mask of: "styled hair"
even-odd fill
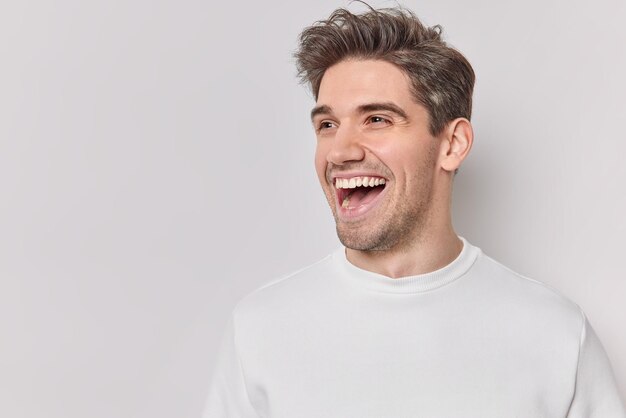
[[[442,28],[438,25],[431,27],[424,26],[413,12],[403,8],[375,9],[371,8],[368,12],[356,15],[343,8],[336,9],[326,20],[319,21],[304,29],[299,38],[299,48],[294,55],[299,78],[303,84],[308,84],[317,101],[322,78],[328,68],[346,59],[363,59],[382,60],[395,65],[405,72],[411,81],[413,98],[427,109],[430,117],[429,130],[435,136],[441,133],[449,121],[459,117],[470,119],[475,75],[470,63],[460,52],[446,44],[442,39]]]

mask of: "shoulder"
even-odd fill
[[[585,319],[585,315],[581,307],[557,289],[539,280],[527,277],[514,271],[488,256],[482,253],[473,268],[480,290],[490,295],[491,300],[485,303],[493,303],[507,317],[516,318],[521,324],[534,325],[548,332],[553,332],[557,334],[566,334],[573,338],[580,335]]]
[[[293,305],[301,304],[322,292],[330,277],[332,269],[332,253],[315,262],[271,280],[247,294],[237,302],[233,311],[234,316],[258,317],[271,312],[278,312],[291,309]]]

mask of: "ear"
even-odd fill
[[[473,130],[470,121],[465,118],[457,118],[449,123],[444,130],[443,137],[441,142],[440,163],[441,167],[446,171],[453,172],[457,170],[470,151],[473,141]]]

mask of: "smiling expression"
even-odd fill
[[[362,251],[400,249],[423,234],[433,215],[433,202],[438,162],[437,158],[440,141],[429,132],[429,113],[412,95],[410,81],[403,71],[387,61],[350,59],[342,61],[327,69],[322,79],[316,105],[311,114],[317,140],[315,160],[316,172],[335,219],[338,237],[344,246]],[[384,179],[384,186],[362,187],[364,180],[370,185],[373,179]],[[351,191],[355,192],[344,202],[345,198]],[[360,182],[362,186],[349,190]]]

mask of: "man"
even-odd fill
[[[310,85],[317,102],[310,115],[317,135],[316,171],[332,212],[342,246],[317,263],[268,284],[243,298],[235,307],[223,339],[205,417],[360,417],[474,417],[489,418],[530,417],[625,418],[608,358],[584,313],[577,305],[541,283],[522,277],[494,261],[454,232],[450,218],[453,177],[472,146],[473,134],[470,120],[474,72],[466,59],[440,39],[440,27],[425,28],[411,12],[401,9],[373,10],[359,16],[339,8],[327,19],[304,30],[296,57],[300,76]]]

